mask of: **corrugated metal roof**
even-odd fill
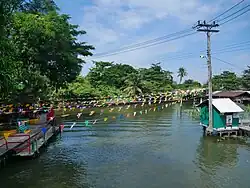
[[[215,99],[211,100],[213,101],[212,103],[215,108],[217,108],[218,111],[220,111],[220,113],[236,113],[243,112],[245,111],[234,102],[231,99],[227,98],[217,98],[219,99]]]
[[[214,94],[213,95],[213,96],[220,97],[237,97],[244,94],[248,94],[249,96],[249,93],[245,91],[220,91],[222,92],[218,92]]]
[[[237,113],[244,112],[244,110],[229,98],[215,98],[212,103],[215,108],[221,113]],[[208,103],[208,100],[206,100],[204,101],[198,105],[196,106],[199,107],[203,106],[203,105]]]

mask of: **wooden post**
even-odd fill
[[[30,155],[31,152],[31,145],[30,136],[29,134],[28,141],[28,149]]]
[[[6,147],[6,150],[8,150],[8,140],[7,142],[6,138],[4,138]]]

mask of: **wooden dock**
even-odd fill
[[[239,129],[239,134],[242,136],[250,136],[250,125],[246,125],[248,126],[240,126]]]
[[[39,152],[40,148],[44,146],[53,136],[58,134],[62,131],[59,129],[61,128],[56,125],[55,121],[52,121],[47,124],[39,125],[34,125],[30,126],[30,128],[31,132],[26,134],[22,133],[11,135],[8,138],[0,137],[0,167],[3,162],[4,166],[6,162],[6,159],[10,157],[11,156],[16,156],[27,157],[36,156]]]
[[[18,156],[24,156],[22,157],[34,156],[39,153],[39,149],[45,145],[47,144],[47,143],[53,136],[58,134],[59,132],[59,127],[50,127],[46,132],[46,133],[41,136],[37,136],[33,138],[30,144],[30,150],[24,150],[15,154]]]
[[[9,151],[14,150],[24,143],[28,142],[28,140],[32,137],[36,135],[34,134],[31,135],[27,134],[15,134],[15,135],[8,137],[6,141],[2,136],[0,139],[0,156],[2,156],[9,152]]]

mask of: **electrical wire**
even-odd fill
[[[99,53],[93,55],[94,59],[96,59],[111,56],[123,53],[130,52],[137,50],[142,49],[153,46],[168,42],[182,38],[188,36],[198,33],[197,32],[189,33],[187,32],[193,31],[193,29],[187,29],[185,30],[184,30],[167,35],[153,39],[143,42],[126,46],[109,52]],[[218,18],[232,10],[243,2],[245,1],[243,0],[241,1],[222,13],[211,20],[208,22],[210,22]],[[248,7],[249,5],[221,19],[220,21],[222,21],[234,15]],[[226,21],[219,25],[222,25],[244,14],[250,10],[250,9]],[[179,36],[177,36],[181,34],[183,34],[184,35]],[[171,39],[168,39],[172,37],[176,37]],[[186,34],[184,33],[188,33],[188,34]]]
[[[240,14],[224,22],[220,24],[220,26],[225,24],[241,16],[245,14],[249,11],[250,11],[250,9],[247,10]]]
[[[243,0],[239,2],[233,6],[222,13],[209,21],[207,22],[209,23],[213,21],[222,16],[233,9],[245,1]]]
[[[182,38],[192,35],[199,33],[197,32],[194,32],[180,36],[167,40],[160,41],[156,43],[149,44],[144,46],[141,46],[136,48],[128,49],[123,51],[111,53],[106,55],[95,57],[95,59],[102,58],[102,57],[106,57],[116,55],[122,53],[134,51],[139,49],[143,49],[149,47],[150,47],[161,44],[176,40]]]
[[[200,54],[199,52],[194,52],[196,53],[191,53],[187,55],[174,58],[170,59],[165,59],[164,57],[164,60],[169,61],[184,60],[185,60],[193,58],[198,58]],[[230,49],[222,49],[218,51],[216,51],[212,53],[211,54],[211,55],[218,54],[230,53],[231,51],[231,53],[234,52],[250,50],[250,47],[245,47],[247,48]],[[203,51],[206,52],[206,50]]]
[[[207,50],[202,50],[198,52],[181,53],[177,53],[177,55],[169,56],[164,58],[164,59],[169,60],[175,60],[181,58],[189,57],[193,55],[196,55],[198,53],[205,53],[206,51]],[[217,49],[213,51],[220,52],[227,50],[230,50],[235,48],[244,47],[250,45],[250,41],[246,41],[244,42],[231,44],[227,45],[223,48],[221,49]]]
[[[164,36],[149,40],[139,43],[133,44],[119,48],[119,49],[108,52],[94,54],[94,56],[101,56],[107,54],[113,53],[124,50],[131,48],[140,47],[138,46],[146,45],[151,43],[160,41],[168,38],[173,37],[177,35],[186,33],[194,30],[192,29],[187,29],[185,30],[184,30],[170,34]]]
[[[231,63],[221,59],[214,56],[211,57],[219,61],[232,66],[233,67],[240,69],[245,70],[245,68],[237,66]]]
[[[219,22],[220,22],[227,19],[240,12],[249,7],[250,5],[248,5],[235,12],[225,17],[218,21]]]

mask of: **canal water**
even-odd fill
[[[203,137],[202,129],[199,125],[199,121],[192,118],[183,111],[191,107],[185,104],[181,111],[178,103],[169,107],[162,109],[161,107],[141,114],[139,112],[134,116],[126,117],[126,112],[115,109],[111,112],[104,112],[101,118],[109,117],[106,122],[99,120],[91,127],[82,127],[87,116],[83,115],[78,119],[74,113],[65,120],[65,125],[71,126],[77,120],[76,126],[69,132],[65,127],[65,132],[53,142],[49,146],[37,159],[13,162],[0,171],[0,188],[112,188],[161,188],[166,187],[183,188],[203,188],[207,187],[212,188],[236,188],[234,187],[246,188],[250,188],[250,144],[245,141],[235,140],[227,140],[219,141],[218,138]],[[141,107],[131,108],[126,111],[131,112],[141,110]],[[126,118],[122,119],[114,118],[123,113]],[[93,120],[99,117],[99,112],[94,115]]]

